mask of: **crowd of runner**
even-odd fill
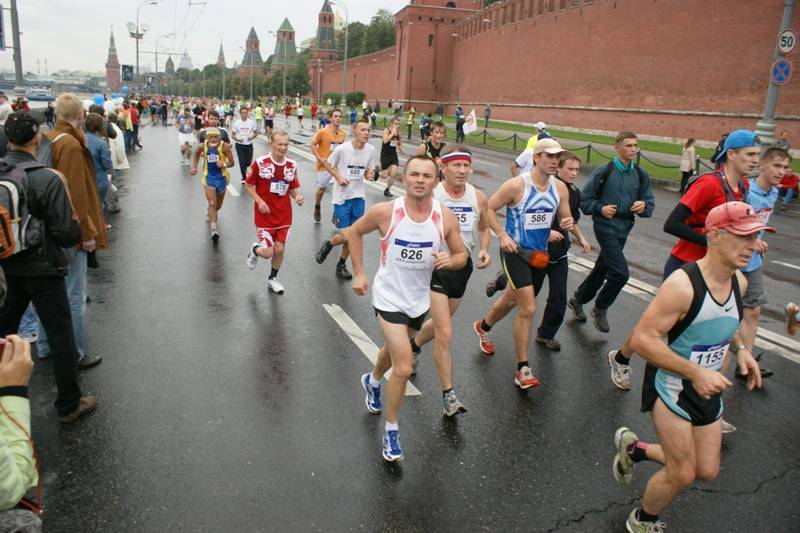
[[[380,133],[380,152],[369,143],[375,122],[366,115],[351,121],[349,135],[342,126],[343,111],[311,102],[310,148],[316,166],[313,223],[322,224],[324,194],[330,192],[333,235],[321,243],[315,259],[321,265],[340,246],[334,277],[351,282],[356,295],[370,295],[384,341],[372,370],[359,378],[368,412],[387,415],[380,450],[386,462],[404,459],[399,420],[407,382],[417,371],[417,357],[431,341],[444,417],[468,412],[453,383],[451,346],[454,316],[461,306],[472,272],[498,262],[501,269],[485,288],[488,297],[502,293],[481,316],[469,316],[481,352],[491,357],[496,351],[491,329],[513,310],[514,386],[524,390],[540,385],[529,350],[537,298],[547,277],[550,290],[534,341],[551,350],[562,349],[556,336],[568,308],[574,321],[588,321],[584,306],[594,302],[589,314],[596,330],[609,333],[608,311],[630,278],[624,247],[637,219],[651,217],[656,205],[648,172],[636,164],[639,138],[627,130],[616,135],[614,160],[595,169],[581,190],[574,183],[583,162],[542,128],[512,167],[511,176],[489,197],[470,183],[474,154],[465,144],[446,144],[444,123],[429,121],[420,143],[402,166],[398,154],[405,155],[398,116]],[[113,175],[111,133],[123,132],[122,157],[141,148],[139,125],[175,127],[180,161],[203,185],[211,242],[220,240],[220,213],[237,162],[243,191],[253,200],[254,243],[241,252],[249,270],[268,260],[267,290],[279,295],[286,291],[278,280],[293,219],[293,204],[304,205],[298,163],[288,156],[293,109],[297,131],[304,130],[303,102],[284,100],[280,129],[276,119],[277,99],[261,101],[144,97],[85,110],[83,101],[67,93],[56,100],[54,126],[43,136],[42,118],[22,110],[5,114],[0,102],[8,153],[0,164],[0,179],[30,188],[25,208],[32,220],[44,221],[40,239],[14,228],[18,246],[0,241],[0,261],[8,284],[0,322],[7,338],[0,363],[0,438],[25,457],[32,451],[26,402],[31,345],[15,335],[26,311],[37,310],[42,329],[38,337],[40,357],[47,338],[57,387],[56,407],[62,422],[71,422],[96,408],[96,398],[81,393],[77,370],[100,363],[81,352],[88,255],[106,244],[104,176]],[[608,353],[611,387],[632,390],[631,358],[637,355],[646,360],[641,409],[650,412],[660,443],[645,443],[627,426],[613,432],[613,477],[622,484],[631,483],[635,464],[648,459],[664,466],[650,478],[639,506],[629,516],[625,525],[630,532],[654,533],[664,530],[658,516],[696,479],[714,479],[719,471],[722,434],[736,428],[722,420],[724,391],[733,384],[726,376],[732,359],[737,377],[752,391],[770,373],[760,367],[752,351],[764,296],[762,255],[769,249],[763,233],[775,231],[768,223],[793,159],[784,147],[763,148],[754,132],[738,129],[727,136],[714,159],[716,170],[689,178],[663,229],[679,240],[666,260],[661,287],[621,347]],[[583,254],[593,249],[579,224],[582,215],[590,218],[599,254],[590,273],[570,296],[568,289],[568,255],[573,238]],[[379,234],[379,267],[371,284],[364,268],[365,234]],[[37,485],[34,463],[23,461],[15,479],[22,490]],[[385,179],[384,200],[367,208],[365,182]],[[797,332],[800,308],[787,304],[787,331]],[[266,154],[254,158],[253,143],[260,137],[270,145]],[[490,252],[493,236],[500,247],[494,259]]]

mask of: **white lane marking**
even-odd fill
[[[229,183],[227,186],[227,190],[235,197],[238,197],[242,195]]]
[[[800,343],[790,338],[763,328],[759,326],[755,346],[768,350],[793,362],[800,363]],[[630,278],[623,291],[638,297],[645,301],[650,301],[657,291],[657,287],[635,279]],[[594,265],[592,261],[569,254],[570,260],[569,268],[578,272],[586,273],[592,269]]]
[[[788,263],[780,261],[771,261],[772,263],[791,268],[795,269],[800,270],[800,266],[798,266]]]
[[[323,304],[323,307],[350,338],[352,341],[374,366],[377,359],[379,348],[373,342],[342,308],[335,304]],[[405,396],[420,396],[421,392],[410,382],[406,383]],[[391,374],[391,369],[383,376],[388,380]]]

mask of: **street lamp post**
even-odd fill
[[[284,40],[282,48],[281,58],[282,62],[282,94],[285,99],[286,95],[286,62],[287,42],[288,41]],[[280,43],[279,36],[279,32],[272,31],[268,31],[269,34],[275,35],[277,43]]]
[[[253,55],[251,52],[250,56],[250,60],[249,64],[250,68],[250,100],[252,103],[253,99]],[[240,49],[244,50],[246,54],[249,51],[245,48],[240,46]]]
[[[156,38],[155,43],[155,66],[156,88],[156,93],[160,92],[158,91],[160,83],[158,73],[158,44],[159,40],[163,38],[167,38],[175,35],[174,31],[173,33],[165,34],[160,36]]]
[[[341,0],[337,0],[328,2],[345,10],[345,33],[344,54],[344,58],[342,82],[342,103],[344,104],[346,101],[347,70],[348,50],[348,36],[349,16],[347,7]]]
[[[317,60],[317,99],[321,106],[322,101],[321,86],[321,79],[323,70],[320,57]]]
[[[19,28],[18,9],[16,0],[11,0],[11,15],[12,35],[14,51],[15,83],[14,91],[16,96],[25,96],[26,92],[23,75],[21,56],[20,35]]]
[[[770,79],[766,98],[764,111],[762,119],[756,124],[756,133],[760,139],[763,148],[769,148],[775,143],[775,112],[779,90],[779,86]],[[794,0],[785,0],[784,10],[779,33],[789,28],[791,19]],[[784,54],[780,50],[780,43],[776,43],[773,59],[774,62],[784,58]]]
[[[158,1],[156,0],[142,0],[137,6],[135,27],[131,30],[129,22],[129,28],[131,35],[136,41],[136,74],[137,80],[140,73],[139,70],[139,42],[148,28],[144,28],[140,31],[139,21],[141,8],[148,5],[157,5]]]
[[[223,61],[222,68],[222,99],[224,102],[225,98],[225,86],[226,66],[224,62]],[[222,47],[222,40],[220,40],[220,44]]]

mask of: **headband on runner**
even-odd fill
[[[468,161],[471,165],[472,159],[471,154],[464,152],[451,152],[451,153],[440,156],[441,163],[447,163],[453,161]]]

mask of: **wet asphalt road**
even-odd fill
[[[41,460],[47,532],[152,531],[619,531],[656,465],[640,464],[631,487],[617,486],[611,474],[613,432],[626,424],[646,440],[654,437],[648,416],[638,413],[642,360],[633,360],[635,390],[625,393],[611,386],[605,354],[621,342],[647,304],[639,297],[623,292],[610,314],[612,332],[606,335],[567,319],[558,336],[564,348],[556,354],[533,345],[530,361],[543,386],[522,393],[513,385],[514,361],[510,317],[493,328],[498,353],[492,359],[481,355],[470,326],[491,304],[482,291],[495,266],[475,273],[454,325],[454,383],[469,412],[453,420],[443,419],[430,346],[426,347],[415,384],[423,395],[407,398],[399,421],[406,460],[394,466],[383,463],[379,447],[384,418],[367,413],[358,378],[372,366],[321,305],[338,303],[377,345],[381,336],[368,299],[334,278],[334,255],[321,267],[312,259],[319,243],[331,233],[329,202],[324,203],[322,225],[312,223],[313,165],[296,154],[306,206],[297,209],[280,278],[287,294],[268,294],[265,284],[269,266],[261,260],[256,271],[248,271],[244,257],[254,237],[251,200],[229,195],[220,216],[221,241],[214,247],[208,238],[201,183],[179,164],[175,129],[144,128],[144,151],[131,158],[132,169],[121,178],[123,211],[111,218],[112,249],[100,255],[101,268],[90,273],[86,350],[104,356],[101,366],[83,373],[83,388],[99,395],[98,411],[73,425],[60,427],[51,406],[54,393],[48,362],[38,364],[32,385],[34,435]],[[721,473],[717,481],[699,484],[678,499],[662,517],[673,531],[796,531],[800,513],[800,474],[798,417],[800,370],[795,362],[766,353],[764,364],[777,371],[764,390],[749,394],[737,383],[725,396],[726,416],[740,431],[725,438]],[[639,225],[628,247],[632,262],[643,265],[635,277],[661,266],[669,249],[653,223]],[[503,180],[507,163],[497,155],[476,166],[475,183],[489,191]],[[797,242],[777,235],[774,248],[791,262],[799,257]],[[377,238],[367,239],[366,266],[371,275],[377,270]],[[798,296],[796,277],[789,271],[782,283],[777,293]],[[368,189],[368,205],[383,199],[378,190]],[[584,275],[570,271],[570,288],[575,288]]]

